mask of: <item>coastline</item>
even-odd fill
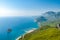
[[[23,36],[26,34],[30,33],[36,30],[38,28],[32,28],[31,30],[25,31],[26,33],[21,36],[20,36],[17,38],[15,39],[18,40]]]
[[[18,39],[22,37],[20,36],[15,40],[20,40]]]

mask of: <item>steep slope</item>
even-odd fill
[[[24,38],[19,39],[22,40],[22,39],[25,40],[60,40],[60,30],[56,28],[46,28],[48,29],[41,30],[37,30],[31,33],[25,35]]]

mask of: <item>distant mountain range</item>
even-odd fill
[[[57,12],[49,11],[45,13],[35,19],[37,23],[40,22],[40,23],[50,21],[54,21],[60,19],[60,12]]]

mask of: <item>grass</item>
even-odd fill
[[[18,40],[60,40],[60,29],[56,28],[56,24],[60,23],[60,21],[55,21],[51,22],[47,22],[43,24],[47,24],[48,25],[43,25],[38,29],[32,32],[25,35],[24,38],[22,37]]]
[[[39,29],[31,33],[25,35],[24,38],[25,39],[22,38],[18,40],[23,40],[21,39],[26,40],[60,40],[60,30],[56,28],[48,28],[43,30]]]

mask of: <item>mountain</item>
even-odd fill
[[[60,18],[60,12],[57,12],[56,17],[59,18]]]
[[[49,22],[49,23],[60,19],[60,12],[57,12],[49,11],[47,12],[46,12],[40,16],[36,18],[36,22],[41,24]]]
[[[43,22],[48,20],[43,16],[41,16],[35,19],[38,21],[35,22]]]

